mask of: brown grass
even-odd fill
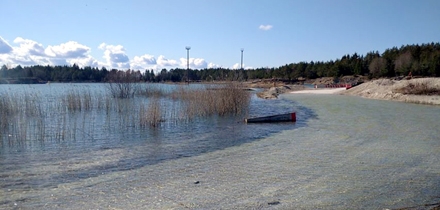
[[[63,106],[67,108],[67,110],[72,111],[91,110],[93,106],[92,93],[88,90],[86,90],[80,91],[71,90],[62,98]],[[98,104],[97,106],[99,107],[102,105]]]
[[[157,128],[164,122],[171,123],[184,123],[199,117],[224,116],[246,114],[249,108],[250,98],[250,93],[240,86],[232,84],[211,86],[183,85],[174,90],[165,90],[149,88],[146,95],[147,99],[142,97],[126,98],[113,98],[107,95],[87,90],[79,90],[73,89],[55,99],[45,100],[34,93],[11,94],[7,92],[0,92],[0,145],[9,142],[13,144],[31,144],[36,141],[56,140],[56,141],[80,138],[94,138],[95,123],[97,119],[109,121],[104,127],[111,129],[119,125],[121,129]]]
[[[180,88],[172,94],[172,98],[180,100],[183,102],[186,112],[189,118],[196,116],[209,116],[216,115],[220,116],[229,115],[235,115],[247,113],[250,101],[250,93],[240,86],[235,84],[225,84],[227,85],[216,86],[212,87],[208,86],[203,89],[188,89]]]
[[[137,96],[152,97],[158,97],[156,98],[162,97],[166,97],[170,95],[170,92],[154,85],[146,85],[146,86],[142,88],[138,88],[138,90],[136,93]]]
[[[395,89],[395,92],[404,94],[419,95],[440,95],[440,88],[433,85],[434,84],[430,81],[420,81],[418,82],[409,82],[408,85],[400,88]]]
[[[162,115],[161,105],[159,99],[160,98],[154,97],[148,102],[148,105],[141,105],[140,107],[139,114],[139,118],[140,126],[143,127],[151,126],[152,127],[158,127],[163,120]]]

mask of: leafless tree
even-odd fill
[[[373,59],[369,66],[369,70],[371,74],[375,77],[385,76],[386,72],[386,59],[385,59],[381,57],[377,57]]]
[[[128,70],[126,71],[111,71],[107,77],[108,87],[111,96],[115,98],[129,98],[133,97],[136,92],[138,88],[138,86],[139,78],[137,73],[133,71]]]

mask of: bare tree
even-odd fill
[[[386,70],[386,66],[387,64],[386,59],[385,59],[381,57],[377,57],[373,59],[369,66],[369,70],[371,74],[375,77],[385,76],[387,72]]]
[[[115,98],[129,98],[133,97],[136,92],[138,88],[139,77],[137,73],[133,71],[128,70],[126,71],[116,71],[116,70],[110,72],[107,77],[108,87],[111,96]]]

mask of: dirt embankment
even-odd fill
[[[262,91],[257,93],[257,96],[264,99],[276,99],[281,94],[297,90],[301,90],[305,89],[304,85],[298,84],[288,84],[284,82],[275,80],[258,80],[246,83],[245,82],[245,86],[249,88],[260,88],[265,89]]]
[[[337,94],[359,96],[373,99],[390,100],[423,104],[440,105],[440,78],[414,78],[409,80],[404,78],[386,79],[380,79],[369,81],[367,78],[358,76],[348,76],[338,79],[337,81],[333,78],[319,78],[313,81],[309,81],[306,83],[321,85],[339,83],[348,83],[352,84],[363,83],[348,90],[343,90],[329,94]],[[281,94],[296,91],[307,89],[304,85],[294,84],[296,85],[281,83],[283,82],[266,82],[255,82],[247,84],[248,87],[266,88],[264,91],[257,93],[257,96],[264,99],[276,99]],[[326,88],[320,88],[308,90],[318,92]]]
[[[307,83],[310,83],[316,85],[323,85],[342,84],[356,84],[368,81],[368,78],[363,76],[357,76],[359,75],[355,76],[344,76],[340,78],[326,77],[319,78],[312,80],[308,80]]]
[[[348,90],[340,92],[340,94],[347,95],[351,95],[374,99],[389,100],[400,101],[405,102],[425,104],[440,105],[440,78],[417,78],[419,79],[404,80],[382,79],[375,80],[363,83]]]
[[[257,96],[264,99],[274,99],[278,98],[278,95],[289,92],[298,90],[302,90],[306,88],[302,85],[284,85],[282,86],[276,87],[272,87],[267,90],[263,91],[257,93]]]

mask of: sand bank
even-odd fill
[[[307,89],[296,91],[292,91],[289,93],[298,94],[333,94],[340,93],[342,91],[346,90],[346,88],[318,88],[316,89]]]
[[[348,90],[345,88],[326,88],[308,89],[293,91],[289,91],[289,93],[296,94],[336,94],[356,96],[373,99],[388,100],[422,104],[440,105],[440,94],[422,95],[407,94],[401,91],[404,88],[410,89],[416,86],[424,85],[426,88],[440,90],[440,78],[416,78],[418,79],[404,80],[381,79],[370,81],[364,83],[354,87]]]
[[[434,88],[440,91],[440,78],[417,78],[419,79],[403,80],[381,79],[366,82],[354,87],[348,90],[339,92],[339,94],[348,95],[359,96],[374,99],[389,100],[423,104],[440,105],[440,95],[414,95],[401,93],[400,89],[414,85],[421,84],[425,85],[429,88]]]

